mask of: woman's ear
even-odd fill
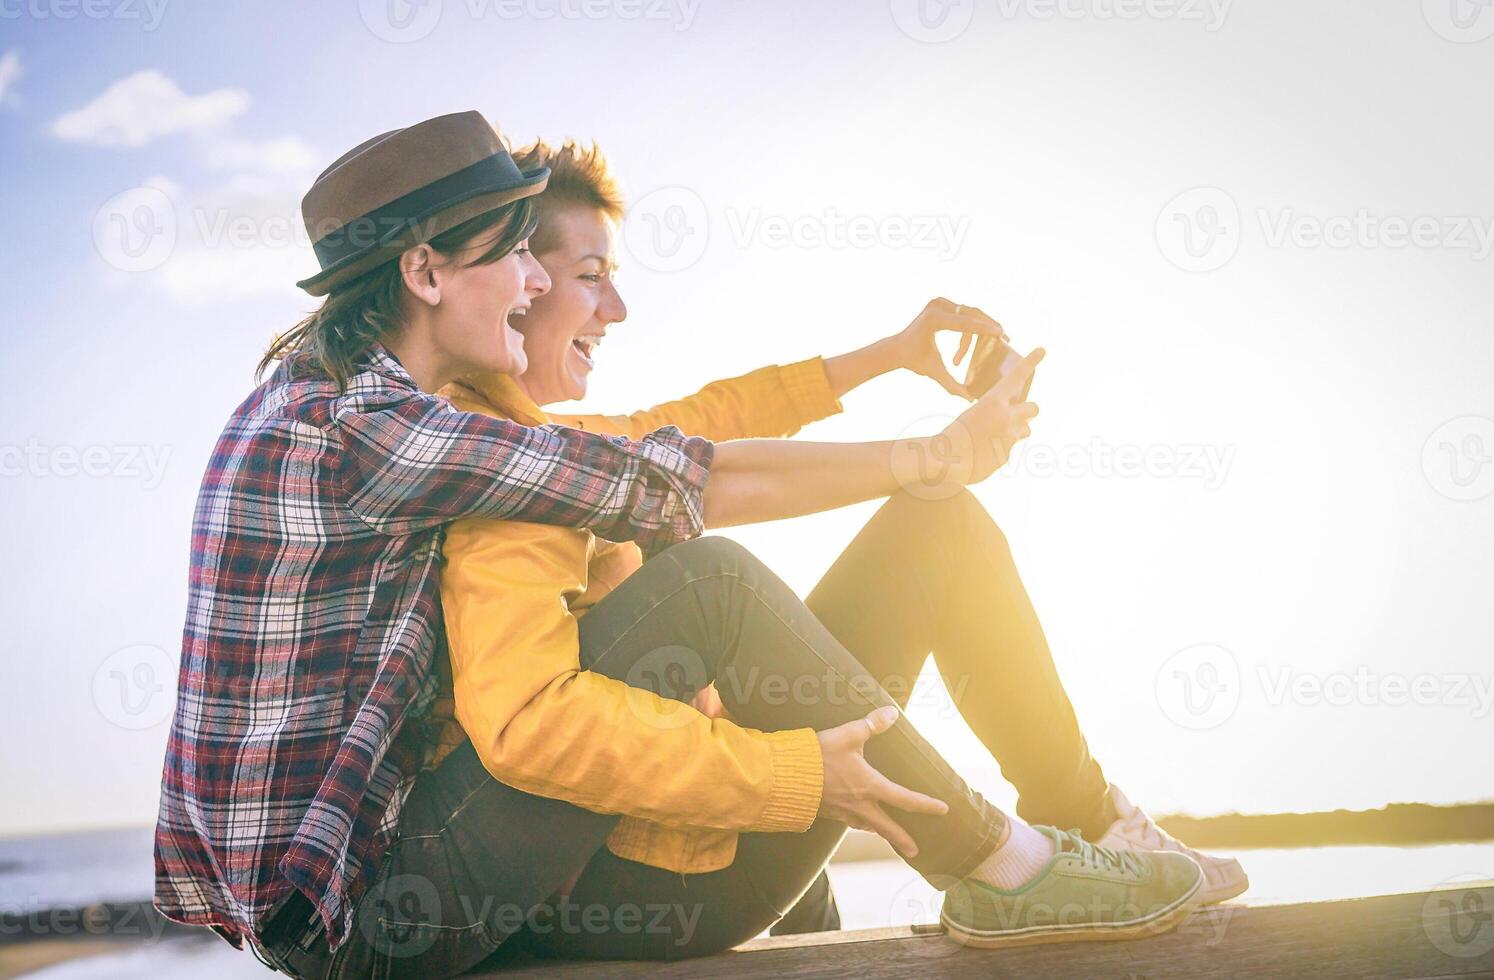
[[[402,281],[407,291],[418,301],[433,307],[440,303],[440,284],[437,272],[437,255],[428,244],[421,244],[408,249],[400,255],[399,264]]]

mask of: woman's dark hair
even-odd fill
[[[333,290],[319,308],[289,330],[275,338],[257,367],[256,380],[278,359],[287,362],[294,376],[318,375],[331,379],[342,391],[355,372],[355,363],[372,345],[396,334],[402,325],[400,303],[403,284],[397,258]],[[512,202],[461,224],[428,240],[433,249],[451,255],[494,229],[502,229],[492,244],[467,265],[489,264],[504,258],[533,233],[538,223],[533,197]]]

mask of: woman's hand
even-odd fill
[[[819,814],[854,828],[874,832],[886,840],[906,858],[915,857],[919,850],[911,836],[882,809],[884,804],[912,813],[943,815],[949,810],[944,802],[894,783],[870,765],[864,758],[863,748],[868,740],[892,727],[900,714],[895,707],[887,706],[875,710],[863,718],[818,733],[823,759],[824,781]]]
[[[824,360],[826,374],[833,394],[838,398],[875,377],[902,368],[932,379],[953,394],[968,398],[965,386],[955,380],[946,367],[935,341],[940,332],[957,331],[963,334],[955,359],[956,366],[961,362],[975,336],[985,334],[1005,336],[1001,325],[977,308],[956,304],[944,298],[936,298],[928,303],[920,314],[903,330],[858,350]]]
[[[1030,435],[1030,421],[1039,413],[1036,403],[1016,401],[1045,355],[1044,348],[1036,348],[947,428],[941,437],[969,454],[968,469],[964,474],[966,485],[982,482],[1005,464],[1014,445]]]
[[[944,298],[936,298],[928,303],[922,312],[900,333],[889,339],[893,353],[893,366],[907,369],[937,382],[949,393],[968,398],[967,387],[952,376],[935,342],[940,332],[957,331],[963,335],[953,361],[958,366],[977,335],[1005,336],[1002,326],[978,308],[956,304]]]
[[[1030,434],[1029,422],[1038,413],[1036,404],[1015,401],[1045,353],[1038,348],[938,435],[871,443],[811,443],[779,439],[741,439],[718,443],[703,499],[705,523],[710,528],[775,520],[821,512],[904,490],[923,496],[944,496],[984,480],[1005,463],[1014,443]]]

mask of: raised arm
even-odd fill
[[[782,366],[765,367],[748,374],[711,383],[693,395],[626,415],[552,415],[555,422],[592,430],[619,431],[634,439],[663,426],[676,426],[684,432],[716,441],[757,437],[780,437],[792,435],[805,425],[842,411],[837,395],[832,391],[827,364],[819,357]]]
[[[704,501],[706,526],[719,527],[773,520],[814,513],[885,496],[920,483],[929,487],[928,461],[937,463],[936,480],[956,487],[980,482],[1004,464],[1014,443],[1030,434],[1029,421],[1038,414],[1036,404],[1013,401],[1044,355],[1040,347],[937,436],[882,442],[851,444],[804,443],[779,440],[744,440],[719,444]]]
[[[711,443],[667,427],[635,441],[556,426],[529,427],[485,415],[456,411],[443,399],[411,391],[377,405],[353,404],[338,414],[335,432],[341,441],[340,474],[352,511],[370,527],[388,533],[408,532],[473,515],[590,529],[608,540],[634,540],[644,547],[698,536],[703,521],[702,492],[714,451]]]

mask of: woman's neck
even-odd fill
[[[420,390],[432,394],[455,378],[442,358],[430,345],[420,344],[418,332],[406,329],[398,336],[384,341],[384,345],[407,372]]]
[[[525,375],[518,375],[513,378],[519,390],[538,406],[542,408],[557,399],[545,398],[543,391],[537,391],[527,382]]]

